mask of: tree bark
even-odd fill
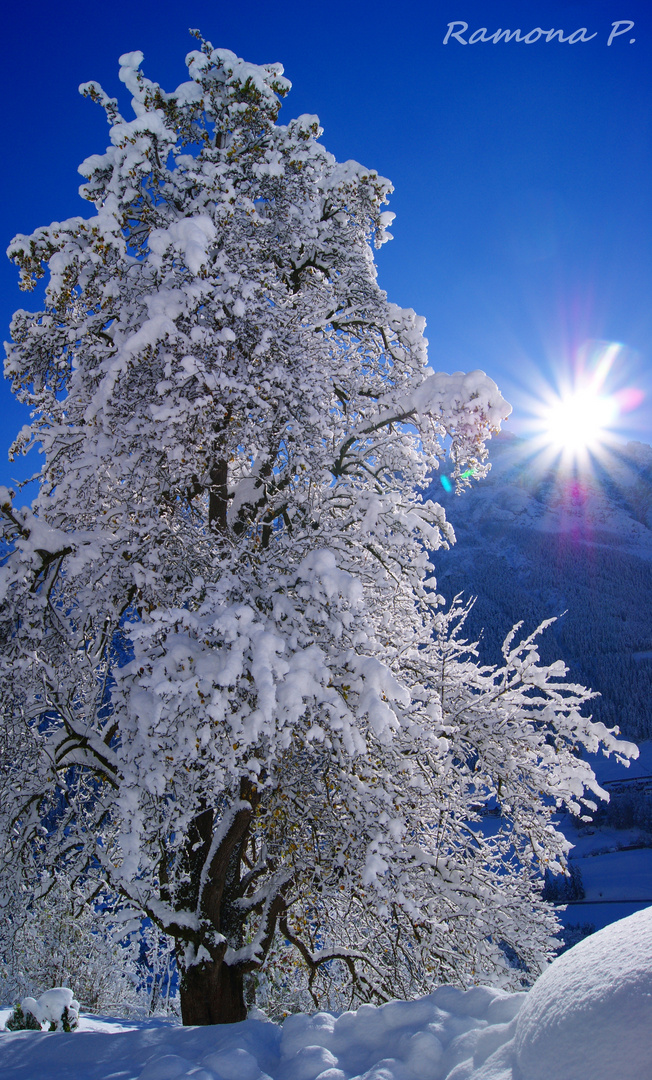
[[[226,460],[219,460],[213,464],[210,470],[209,505],[208,512],[209,526],[225,532],[227,525],[228,491],[228,468]]]
[[[183,1026],[235,1023],[246,1019],[247,1009],[244,997],[244,981],[242,971],[223,962],[208,962],[191,967],[181,975],[180,997],[182,1020]]]
[[[217,949],[211,958],[207,958],[208,948],[205,944],[203,954],[207,959],[186,969],[182,959],[187,943],[181,937],[177,941],[177,952],[181,974],[180,993],[183,1026],[232,1023],[246,1019],[247,1011],[244,994],[244,968],[242,964],[228,966],[222,958],[227,942],[233,950],[242,947],[248,914],[239,907],[241,892],[241,866],[255,808],[261,798],[255,786],[242,778],[239,793],[241,803],[217,849],[212,851],[212,837],[216,825],[214,812],[209,806],[198,814],[191,823],[188,832],[183,869],[187,877],[186,888],[179,893],[180,907],[197,911],[203,922],[226,939],[222,949]],[[202,942],[200,936],[194,943],[195,950],[201,948]]]

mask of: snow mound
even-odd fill
[[[515,1015],[525,995],[507,993],[496,988],[476,987],[466,991],[447,986],[436,989],[430,996],[409,1002],[394,1001],[380,1007],[363,1005],[355,1012],[346,1012],[336,1018],[324,1012],[311,1016],[290,1016],[283,1025],[278,1080],[350,1080],[357,1077],[373,1080],[443,1080],[458,1063],[472,1056],[477,1042],[491,1022],[488,1015]]]
[[[525,1080],[642,1080],[652,1073],[652,908],[647,908],[609,926],[584,940],[554,961],[530,990],[518,1018],[514,1046],[517,1066],[514,1073]]]

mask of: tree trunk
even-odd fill
[[[227,947],[237,951],[244,944],[246,923],[252,912],[239,904],[249,878],[252,885],[258,876],[250,869],[243,880],[241,874],[242,862],[255,809],[260,800],[259,792],[249,780],[243,778],[240,783],[239,799],[231,820],[217,847],[213,849],[213,838],[216,825],[214,811],[209,807],[198,813],[189,826],[182,868],[187,880],[178,897],[180,910],[189,909],[199,912],[203,927],[221,935],[224,944],[210,960],[207,944],[202,945],[201,936],[192,942],[194,950],[207,958],[202,962],[186,969],[183,959],[188,940],[177,938],[177,955],[181,973],[180,994],[183,1026],[235,1023],[246,1019],[247,1011],[244,992],[245,973],[258,965],[258,961],[229,966],[221,958]],[[261,947],[265,954],[270,946],[278,915],[277,906],[283,907],[280,893],[276,905],[272,905],[267,915]]]
[[[209,526],[224,531],[227,527],[228,489],[228,468],[226,460],[219,460],[212,465],[210,472],[209,505],[208,512]]]
[[[235,1023],[246,1019],[247,1009],[244,998],[243,973],[236,968],[229,966],[223,962],[207,962],[190,968],[181,975],[180,994],[182,1020],[183,1026]]]

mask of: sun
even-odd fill
[[[603,475],[612,471],[628,432],[627,414],[636,412],[645,399],[645,393],[629,381],[640,364],[637,354],[620,342],[591,340],[528,373],[523,383],[525,394],[523,400],[525,416],[521,422],[529,460],[543,469],[570,475],[588,474]]]
[[[614,420],[617,409],[613,399],[598,392],[589,385],[579,389],[569,390],[547,403],[541,415],[542,433],[546,441],[555,449],[569,454],[595,451],[609,439],[610,428]]]

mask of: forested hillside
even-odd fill
[[[438,477],[429,494],[444,503],[458,539],[452,550],[437,552],[438,586],[448,600],[458,592],[478,597],[467,622],[469,636],[480,638],[482,658],[492,662],[498,658],[500,643],[514,622],[523,619],[529,631],[546,617],[561,616],[541,640],[542,654],[546,661],[563,658],[575,678],[601,693],[593,706],[594,718],[612,726],[617,723],[625,735],[639,740],[652,738],[652,619],[652,447],[631,442],[588,469],[566,473],[528,457],[526,441],[502,435],[489,446],[492,471],[486,480],[458,498],[446,492]]]

